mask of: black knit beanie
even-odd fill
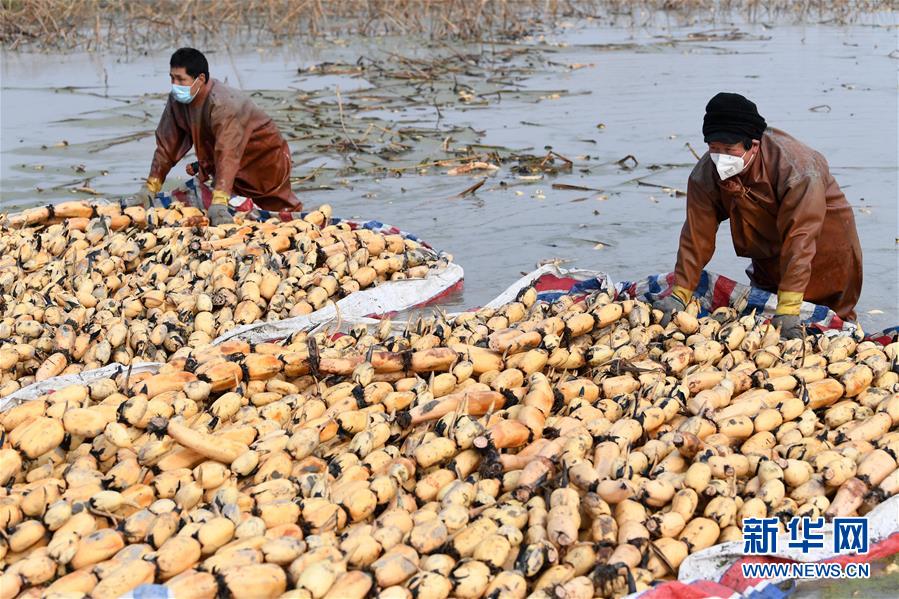
[[[703,135],[706,143],[717,142],[736,143],[747,138],[755,140],[760,139],[767,126],[765,119],[759,114],[755,104],[740,94],[722,92],[715,95],[707,104],[703,124]]]

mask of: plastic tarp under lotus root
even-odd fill
[[[258,343],[284,338],[295,332],[307,330],[340,320],[354,321],[361,318],[387,315],[427,305],[458,286],[463,277],[463,269],[455,263],[448,263],[441,269],[431,269],[427,277],[420,279],[411,279],[387,282],[369,289],[356,292],[311,314],[277,321],[256,323],[238,327],[212,341],[213,346],[234,338],[253,343]]]
[[[531,286],[535,287],[539,301],[553,302],[566,295],[578,299],[599,291],[606,292],[618,298],[636,298],[650,303],[670,294],[674,283],[674,273],[655,274],[636,281],[615,282],[604,272],[582,269],[565,269],[552,265],[544,265],[520,278],[483,307],[488,308],[498,308],[515,300],[521,292]],[[734,306],[746,314],[754,310],[760,318],[771,318],[776,308],[777,295],[765,291],[740,284],[726,277],[703,270],[695,295],[701,307],[700,315],[705,315],[722,306]],[[804,321],[830,334],[851,333],[857,329],[854,323],[846,322],[825,306],[802,302],[801,313]],[[370,324],[377,321],[371,319],[345,316],[341,321],[341,330],[345,331],[356,324]],[[885,330],[883,339],[874,338],[884,344],[889,343],[899,330]]]
[[[253,343],[258,343],[283,338],[297,331],[309,330],[326,323],[345,318],[352,319],[376,316],[382,316],[423,306],[433,302],[461,285],[464,275],[462,267],[448,260],[447,254],[433,250],[431,246],[417,237],[394,226],[377,221],[366,221],[333,217],[329,220],[333,224],[347,224],[352,230],[366,229],[385,235],[398,235],[418,243],[433,254],[431,258],[438,261],[438,266],[430,268],[426,278],[390,281],[352,294],[311,314],[275,321],[254,323],[235,328],[212,341],[214,345],[233,339],[238,339]],[[292,213],[292,218],[303,218],[308,212]]]
[[[533,284],[536,288],[540,300],[551,302],[564,295],[580,297],[596,291],[604,291],[621,298],[628,297],[650,302],[670,295],[674,282],[674,273],[655,274],[638,280],[615,282],[604,272],[576,269],[562,269],[552,265],[546,265],[524,276],[485,306],[493,308],[513,300],[521,290]],[[746,315],[754,310],[759,317],[768,318],[773,317],[777,303],[776,294],[741,284],[721,275],[707,271],[702,271],[700,281],[694,293],[702,309],[700,315],[704,315],[722,306],[732,306]],[[803,301],[801,308],[802,321],[821,329],[851,332],[857,328],[855,324],[844,321],[827,307]]]
[[[432,254],[431,259],[439,261],[437,266],[431,268],[425,278],[385,282],[377,286],[356,292],[311,314],[270,322],[259,322],[237,327],[213,340],[213,345],[234,339],[257,343],[283,338],[297,331],[306,331],[336,320],[383,316],[416,308],[432,303],[461,285],[464,275],[462,267],[448,260],[447,254],[433,250],[430,245],[415,235],[379,221],[366,221],[333,217],[328,221],[332,224],[347,224],[351,230],[366,229],[384,235],[398,235],[418,243]],[[276,217],[282,220],[303,219],[308,213],[266,213],[261,216]]]
[[[745,578],[742,574],[742,565],[748,563],[837,563],[843,565],[850,563],[876,563],[899,553],[899,496],[894,496],[877,506],[866,515],[869,539],[869,551],[864,554],[837,554],[832,551],[833,541],[832,527],[825,527],[824,538],[824,549],[814,549],[804,552],[799,549],[790,549],[766,556],[746,556],[741,541],[722,543],[688,556],[680,565],[678,580],[664,583],[646,591],[629,595],[627,599],[672,599],[684,597],[699,599],[710,597],[764,597],[768,599],[778,599],[789,596],[797,588],[790,584],[785,590],[776,586],[786,578],[764,579]],[[778,536],[778,547],[787,547],[791,537],[786,533]]]
[[[120,374],[129,372],[129,366],[118,363],[112,363],[100,368],[81,372],[76,374],[62,375],[34,383],[0,399],[0,413],[22,402],[33,400],[70,385],[87,385],[98,380],[106,378],[115,378]],[[131,365],[130,374],[138,374],[148,372],[155,372],[161,367],[161,363],[151,362],[138,362]]]
[[[457,287],[462,280],[464,271],[457,264],[447,263],[441,268],[431,270],[426,278],[393,281],[365,290],[354,293],[311,314],[278,321],[256,323],[235,328],[214,340],[213,346],[230,339],[240,339],[253,344],[284,338],[295,332],[329,325],[345,318],[347,322],[377,322],[371,316],[380,316],[424,306]],[[31,400],[66,386],[74,384],[85,384],[103,378],[113,377],[127,370],[128,366],[113,362],[101,368],[74,374],[55,377],[29,385],[0,400],[0,412],[22,401]],[[144,362],[135,364],[132,368],[133,373],[146,372],[159,367],[159,363]]]
[[[345,317],[350,319],[386,315],[423,306],[433,302],[461,286],[464,276],[462,267],[450,261],[446,253],[433,250],[429,244],[421,240],[415,235],[379,221],[366,221],[332,217],[329,222],[347,224],[352,230],[366,229],[385,235],[398,235],[418,243],[430,254],[429,259],[436,261],[436,265],[430,268],[426,277],[387,282],[354,293],[311,314],[275,321],[263,321],[237,327],[213,340],[211,344],[216,345],[230,339],[238,339],[253,343],[258,343],[286,337],[294,332],[312,329]],[[96,370],[54,378],[27,386],[0,400],[0,411],[19,402],[35,398],[70,384],[80,384],[106,377],[124,370],[127,366],[117,363],[113,363]],[[303,218],[308,212],[294,214],[292,218]],[[97,204],[109,204],[104,200],[98,200]],[[141,368],[152,363],[140,363]]]

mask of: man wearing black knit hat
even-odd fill
[[[852,210],[832,175],[823,156],[782,131],[769,127],[754,103],[737,93],[719,93],[708,102],[702,131],[709,150],[699,161],[688,178],[687,217],[683,226],[675,270],[676,283],[671,295],[655,303],[668,319],[691,299],[702,270],[713,256],[718,223],[729,218],[736,254],[753,260],[747,271],[753,286],[778,294],[778,305],[773,322],[787,339],[801,336],[799,312],[802,300],[828,306],[844,319],[853,320],[862,282],[862,256]]]

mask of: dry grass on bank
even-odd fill
[[[474,40],[501,37],[514,37],[559,18],[627,19],[658,10],[696,19],[729,12],[751,19],[788,19],[802,21],[847,21],[862,13],[896,6],[891,0],[491,0],[36,0],[0,0],[0,41],[6,48],[47,50],[73,48],[93,50],[125,47],[138,50],[180,43],[222,45],[226,40],[259,44],[283,43],[295,38],[345,32],[365,35],[418,34],[433,38]]]

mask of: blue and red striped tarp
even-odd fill
[[[718,580],[671,581],[663,583],[643,592],[629,597],[628,599],[703,599],[718,598],[767,599],[783,599],[793,594],[797,589],[796,581],[773,581],[765,579],[743,577],[742,565],[748,563],[794,563],[798,561],[776,556],[747,556],[732,562]],[[836,563],[844,565],[851,563],[875,563],[899,553],[899,531],[870,546],[868,553],[861,555],[840,555],[826,558],[814,563]]]
[[[727,306],[738,307],[745,315],[754,311],[759,315],[772,316],[777,306],[777,295],[764,290],[741,284],[727,277],[706,271],[702,271],[699,283],[694,292],[694,297],[698,299],[704,311],[710,312],[720,307]],[[674,272],[650,276],[635,282],[621,282],[616,285],[617,291],[630,297],[638,297],[646,301],[652,301],[670,295],[675,282]],[[803,302],[800,313],[804,322],[825,330],[841,330],[854,327],[848,327],[846,322],[826,306]]]
[[[538,298],[543,301],[554,301],[563,295],[570,295],[576,298],[601,290],[623,297],[636,298],[649,302],[669,296],[674,284],[674,273],[657,274],[633,281],[612,282],[605,274],[587,271],[568,271],[558,269],[538,275],[532,282],[538,292]],[[722,306],[735,306],[747,315],[754,310],[758,316],[773,316],[777,303],[776,294],[741,284],[727,277],[704,270],[693,296],[700,302],[702,316]],[[855,325],[845,322],[826,306],[803,302],[801,312],[804,321],[823,330],[853,330]],[[887,330],[886,335],[895,334],[897,329]]]

